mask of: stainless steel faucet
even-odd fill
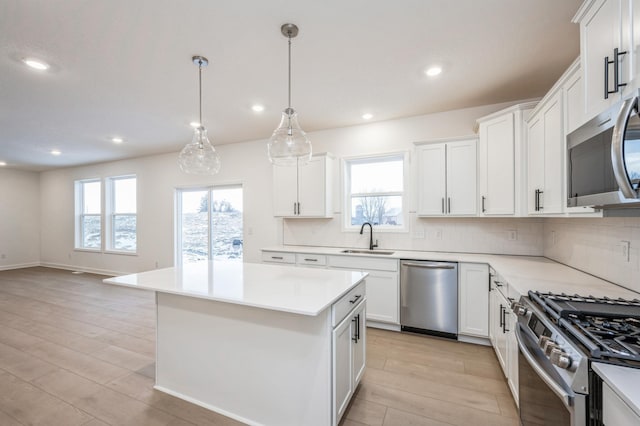
[[[373,239],[373,228],[371,223],[367,222],[366,222],[364,223],[363,223],[360,230],[360,234],[362,235],[364,230],[365,225],[368,225],[370,228],[370,237],[369,250],[373,250],[376,247],[378,247],[377,240],[375,245],[374,246]]]

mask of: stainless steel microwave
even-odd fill
[[[640,207],[640,105],[640,91],[634,95],[614,105],[567,136],[567,203],[568,207],[581,206],[589,206],[606,208],[629,207]]]

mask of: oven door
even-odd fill
[[[522,324],[518,323],[516,329],[516,335],[518,346],[519,399],[520,421],[523,426],[543,425],[566,426],[585,426],[586,412],[585,408],[586,400],[585,395],[574,393],[571,389],[563,380],[549,360],[538,346],[537,342],[524,328]]]

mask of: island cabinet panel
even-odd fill
[[[327,309],[316,316],[308,316],[162,293],[158,293],[158,307],[156,389],[160,390],[249,424],[280,425],[333,425],[332,400],[332,340],[331,309]]]

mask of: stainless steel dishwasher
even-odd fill
[[[422,333],[457,339],[458,321],[458,264],[453,262],[419,261],[402,259],[401,264],[400,291],[401,305],[400,314],[401,330],[405,331]]]

